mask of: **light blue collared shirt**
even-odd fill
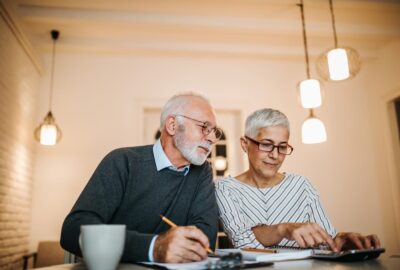
[[[160,171],[166,168],[170,169],[171,170],[180,172],[184,172],[184,175],[188,175],[186,174],[188,173],[190,168],[190,164],[187,165],[180,169],[176,168],[170,161],[166,155],[162,147],[160,140],[158,139],[154,145],[153,146],[153,152],[155,160],[157,171]]]
[[[155,160],[157,171],[160,171],[166,168],[170,169],[171,170],[180,172],[184,172],[185,177],[186,176],[190,169],[190,164],[187,165],[180,169],[176,168],[170,161],[166,155],[163,149],[159,138],[153,146],[153,153]],[[159,235],[155,235],[152,240],[150,245],[148,255],[150,263],[154,261],[153,255],[155,241],[158,236]]]

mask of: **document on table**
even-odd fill
[[[268,262],[273,262],[291,260],[297,260],[302,259],[311,258],[313,254],[313,249],[305,249],[301,250],[297,249],[296,250],[290,249],[273,249],[278,251],[275,253],[266,253],[258,251],[246,251],[239,249],[217,249],[215,253],[218,255],[226,255],[233,252],[241,252],[244,261]]]
[[[218,260],[218,258],[209,258],[207,259],[202,261],[186,263],[167,263],[147,262],[141,262],[141,264],[149,266],[154,266],[161,267],[166,269],[177,270],[183,269],[188,270],[197,270],[208,269],[209,264],[214,260]]]

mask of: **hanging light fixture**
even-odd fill
[[[44,145],[54,145],[59,142],[62,136],[62,132],[56,123],[51,110],[52,103],[53,87],[54,72],[55,54],[56,42],[59,36],[59,31],[55,30],[51,30],[51,35],[53,42],[52,56],[52,60],[50,80],[50,84],[49,107],[49,111],[45,117],[43,121],[34,131],[35,139],[39,142]]]
[[[306,32],[304,13],[304,9],[303,0],[301,0],[300,4],[296,4],[300,7],[303,31],[303,40],[304,46],[306,67],[307,79],[300,82],[299,85],[301,103],[304,108],[308,108],[310,113],[309,117],[305,120],[302,126],[302,142],[306,144],[310,144],[321,143],[327,140],[326,132],[325,127],[322,121],[316,117],[315,117],[313,109],[319,107],[322,103],[320,82],[315,79],[310,79],[309,60]]]
[[[318,57],[317,62],[317,72],[323,79],[328,80],[336,81],[345,80],[349,78],[354,77],[359,71],[361,67],[361,63],[359,55],[355,49],[348,47],[338,47],[338,43],[336,30],[335,19],[332,0],[329,0],[330,10],[332,22],[332,26],[334,39],[334,48],[328,50]]]
[[[227,159],[225,157],[221,156],[217,156],[214,161],[215,169],[219,171],[223,171],[226,170],[227,166]]]
[[[303,32],[303,42],[304,46],[305,56],[306,71],[307,79],[300,82],[298,86],[299,88],[300,98],[302,107],[311,109],[321,106],[322,102],[321,92],[321,88],[319,80],[310,78],[309,59],[306,31],[305,23],[304,12],[303,0],[301,0],[301,4],[296,4],[300,7],[301,15]]]
[[[323,122],[315,116],[313,111],[314,110],[310,109],[310,114],[308,118],[303,122],[302,127],[302,142],[305,144],[313,144],[325,142],[327,140],[327,136],[325,126]]]

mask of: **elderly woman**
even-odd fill
[[[234,178],[230,176],[217,182],[216,189],[217,200],[224,228],[235,247],[244,247],[261,248],[275,245],[293,247],[312,247],[324,244],[333,250],[375,248],[380,247],[379,239],[375,235],[363,236],[357,233],[337,233],[322,207],[318,193],[306,177],[292,173],[280,173],[279,169],[287,156],[293,152],[293,148],[289,143],[289,123],[287,117],[279,111],[271,109],[262,109],[254,112],[247,118],[245,126],[245,136],[240,138],[241,147],[248,156],[249,164],[249,169]]]

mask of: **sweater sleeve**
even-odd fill
[[[214,183],[212,179],[212,174],[211,169],[207,164],[202,174],[199,177],[201,178],[194,200],[190,209],[189,216],[188,224],[193,225],[200,229],[207,236],[209,240],[211,249],[215,249],[216,240],[218,229],[218,210],[215,197],[215,188]]]
[[[119,206],[124,195],[125,189],[125,182],[129,173],[128,169],[129,167],[128,160],[117,149],[106,156],[99,165],[92,176],[70,212],[64,221],[61,233],[61,246],[66,250],[81,257],[82,255],[78,241],[80,233],[80,226],[87,224],[108,224],[112,223],[112,218]],[[124,252],[122,256],[122,261],[148,261],[148,251],[153,234],[146,234],[131,230],[127,230],[126,235]]]

